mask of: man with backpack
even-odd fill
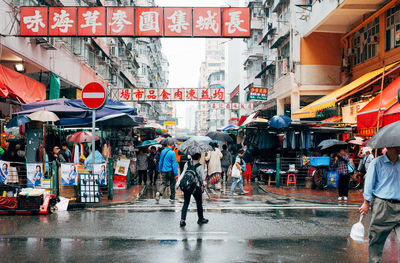
[[[178,165],[175,153],[173,150],[174,148],[174,144],[173,140],[168,140],[167,147],[161,152],[159,165],[159,169],[162,175],[162,183],[160,189],[156,194],[155,200],[158,204],[160,198],[164,193],[166,188],[170,185],[170,201],[175,201],[175,185],[176,181],[175,176],[178,176]]]
[[[183,170],[182,174],[179,176],[177,186],[180,187],[184,194],[184,204],[182,208],[180,226],[183,227],[187,224],[185,223],[188,208],[190,203],[190,201],[192,194],[195,199],[197,207],[198,219],[197,223],[200,225],[208,223],[208,219],[205,219],[203,215],[202,198],[202,194],[204,191],[204,185],[205,175],[203,167],[200,162],[199,163],[201,156],[200,152],[195,154],[191,155],[191,160],[186,163]]]

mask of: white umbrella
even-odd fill
[[[54,113],[49,111],[41,110],[27,115],[27,117],[34,121],[49,122],[54,122],[59,120],[58,116]]]
[[[247,118],[242,124],[241,126],[244,126],[248,124],[253,120],[257,113],[258,112],[255,112],[253,113],[249,116]]]

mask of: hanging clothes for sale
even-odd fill
[[[282,148],[285,149],[287,148],[288,143],[287,132],[284,132],[283,144]]]

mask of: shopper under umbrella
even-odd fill
[[[206,136],[210,137],[213,141],[214,140],[225,142],[229,142],[228,143],[233,141],[231,137],[227,134],[223,132],[215,131],[211,131],[206,134]]]
[[[68,137],[68,141],[72,143],[78,143],[78,144],[86,142],[92,142],[92,133],[87,131],[81,131],[73,134]],[[95,136],[95,141],[100,140],[100,137],[96,135]]]
[[[137,146],[138,148],[145,147],[146,147],[159,144],[156,140],[147,140],[143,142],[142,142]]]
[[[292,122],[291,118],[287,116],[283,115],[275,115],[277,116],[273,116],[269,121],[269,122],[270,127],[277,128],[275,129],[280,129],[289,127]]]
[[[378,149],[385,148],[396,147],[400,147],[400,121],[396,122],[388,125],[379,130],[379,132],[373,136],[371,140],[368,142],[367,146]]]

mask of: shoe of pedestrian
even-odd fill
[[[156,202],[158,203],[160,199],[160,192],[157,192],[155,198]]]
[[[244,195],[248,193],[248,191],[245,191],[240,194],[243,195]]]
[[[170,202],[174,202],[178,199],[174,198],[170,198],[169,202],[170,200]]]
[[[210,221],[208,219],[202,218],[204,219],[200,219],[196,222],[200,225],[206,224]]]
[[[237,193],[230,193],[230,195],[235,196],[237,196]]]
[[[186,224],[185,220],[181,220],[180,223],[180,227],[182,227],[186,226]]]
[[[338,197],[338,201],[342,201],[344,199],[342,197]]]
[[[344,196],[343,199],[345,201],[349,200],[348,199],[348,197]]]

